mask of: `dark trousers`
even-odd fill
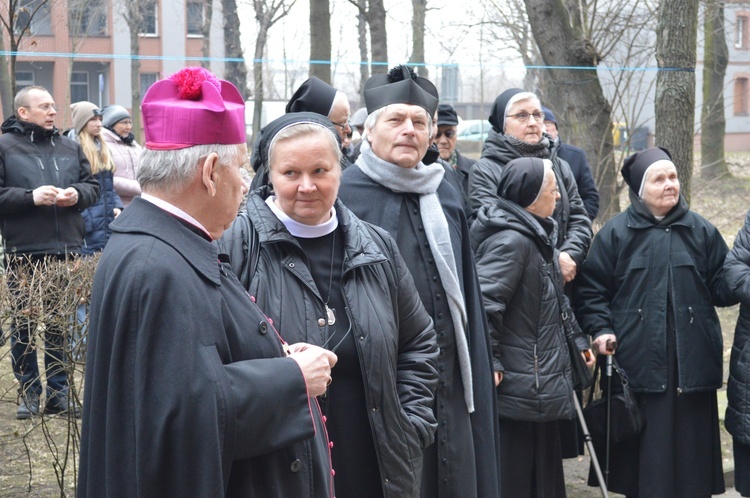
[[[37,324],[35,313],[30,307],[29,295],[17,279],[18,275],[22,270],[21,265],[37,264],[44,258],[35,258],[28,260],[19,257],[8,260],[6,266],[9,270],[6,275],[9,291],[14,297],[13,305],[14,313],[10,332],[12,369],[20,385],[21,392],[34,393],[41,396],[43,388],[38,366],[37,349],[34,339],[37,333]],[[61,325],[62,320],[48,320],[44,332],[44,356],[48,398],[60,393],[67,393],[68,381],[66,369],[67,359],[64,345],[68,328]],[[43,306],[54,313],[56,303],[44,299]],[[51,259],[65,259],[51,255]]]

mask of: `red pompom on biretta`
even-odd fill
[[[188,67],[172,75],[169,79],[177,85],[178,91],[178,95],[180,99],[197,100],[201,98],[202,94],[201,87],[204,81],[213,85],[219,93],[221,90],[221,83],[217,77],[203,67]]]

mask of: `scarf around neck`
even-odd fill
[[[421,161],[415,168],[404,168],[378,158],[372,150],[368,141],[364,139],[357,163],[363,173],[377,183],[397,193],[413,193],[419,195],[420,214],[432,255],[435,260],[439,275],[447,296],[455,334],[456,346],[464,391],[465,403],[470,414],[474,411],[473,386],[471,363],[466,335],[467,319],[465,301],[458,277],[457,266],[451,241],[448,223],[436,192],[446,172],[440,164],[424,165]]]
[[[512,135],[505,134],[508,142],[520,152],[522,156],[527,157],[548,158],[550,155],[550,150],[549,148],[550,144],[549,140],[545,135],[537,144],[532,144],[524,141]]]

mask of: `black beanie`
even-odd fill
[[[438,115],[437,126],[446,125],[455,126],[459,124],[458,117],[456,112],[452,105],[448,104],[440,104],[437,111]]]
[[[314,76],[304,82],[296,91],[287,104],[286,109],[286,113],[303,112],[313,112],[327,117],[330,113],[337,90],[333,87],[318,78]]]
[[[496,99],[491,109],[489,120],[494,130],[499,133],[503,133],[504,129],[504,123],[506,108],[509,102],[514,95],[525,92],[525,90],[518,88],[511,88],[500,94]]]
[[[504,168],[498,188],[498,194],[505,199],[515,203],[525,208],[534,203],[539,195],[543,185],[545,174],[545,163],[543,159],[530,157],[524,157],[510,160]]]
[[[621,172],[624,179],[631,189],[637,196],[639,195],[646,171],[654,163],[661,160],[672,161],[671,155],[667,149],[655,147],[633,154],[625,159]]]

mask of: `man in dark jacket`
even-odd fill
[[[476,161],[464,156],[456,150],[458,117],[454,108],[449,104],[440,104],[438,107],[437,132],[433,140],[437,146],[440,154],[440,158],[450,164],[463,189],[463,195],[468,196],[468,189],[469,175],[471,167]]]
[[[361,153],[356,163],[343,172],[339,199],[360,218],[386,229],[395,239],[414,280],[422,302],[433,319],[441,352],[437,360],[439,382],[433,407],[438,424],[436,443],[425,449],[422,497],[499,497],[498,455],[495,400],[491,357],[485,317],[469,241],[468,230],[460,194],[444,179],[445,171],[440,164],[425,165],[422,161],[431,141],[432,120],[438,104],[437,91],[430,81],[415,75],[407,66],[398,66],[388,73],[374,76],[366,82],[364,94],[368,114]]]
[[[557,156],[567,162],[572,172],[577,184],[579,194],[584,204],[588,217],[593,221],[599,210],[599,196],[586,155],[584,150],[573,145],[563,142],[559,136],[559,132],[556,117],[550,109],[542,107],[545,116],[544,121],[547,134],[553,139],[554,143],[557,147]]]
[[[236,88],[201,68],[188,68],[151,86],[142,106],[147,141],[137,175],[143,191],[112,224],[113,234],[103,254],[94,280],[77,496],[154,496],[333,497],[332,472],[325,426],[315,397],[325,392],[336,355],[321,348],[306,344],[287,345],[241,285],[214,242],[233,221],[245,191],[239,169],[246,160],[244,102]]]
[[[48,261],[65,259],[80,252],[84,234],[84,225],[79,211],[95,203],[99,195],[99,184],[92,176],[89,163],[78,143],[60,135],[55,125],[56,106],[49,92],[42,87],[32,86],[19,90],[14,100],[15,114],[3,122],[0,140],[0,226],[4,244],[9,289],[16,295],[15,306],[21,308],[25,303],[17,278],[24,271],[34,272],[45,267]],[[40,398],[43,391],[33,337],[37,326],[35,319],[17,312],[11,325],[11,357],[13,370],[20,384],[20,401],[16,416],[19,420],[40,414]],[[50,320],[46,325],[44,341],[47,387],[45,413],[62,413],[71,409],[72,416],[80,416],[80,409],[70,401],[63,343],[67,331]],[[56,303],[48,303],[53,310]]]

